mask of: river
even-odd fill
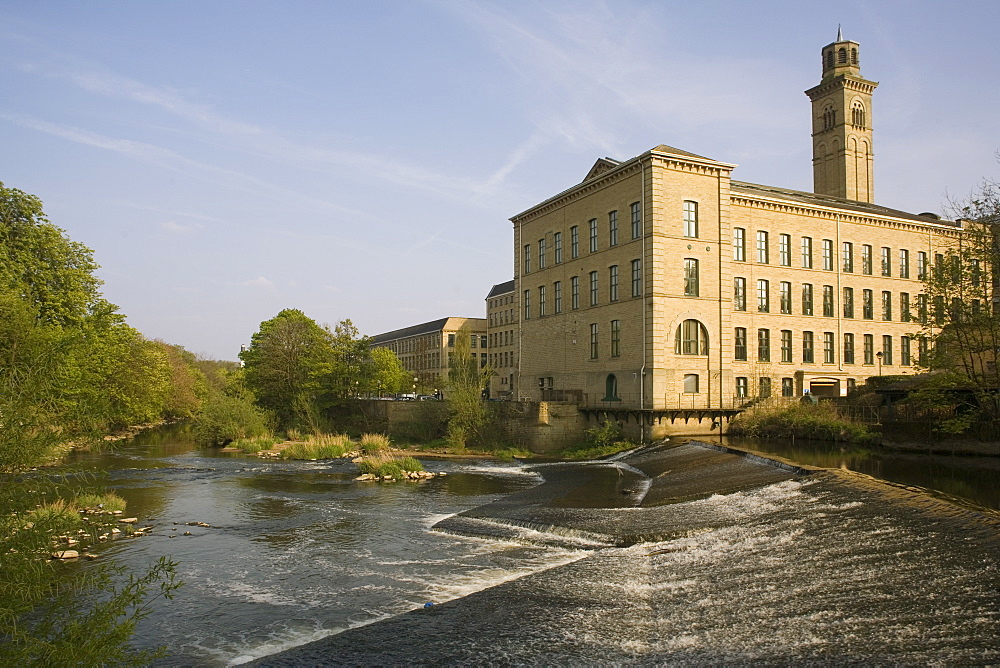
[[[692,496],[649,508],[583,502],[590,474],[606,500],[638,493],[638,478],[696,483],[706,470],[669,468],[645,461],[550,468],[484,461],[426,460],[427,469],[449,474],[422,483],[356,483],[356,467],[348,461],[276,462],[197,449],[183,426],[147,432],[112,452],[78,455],[72,465],[107,474],[86,483],[113,489],[128,501],[130,514],[155,527],[150,536],[118,541],[101,552],[138,571],[163,554],[176,560],[183,586],[173,601],[156,601],[151,615],[139,624],[134,644],[142,648],[166,644],[172,655],[159,665],[220,666],[258,660],[262,665],[393,664],[413,662],[589,664],[600,662],[717,664],[765,661],[831,663],[1000,663],[1000,568],[997,538],[1000,513],[954,506],[920,493],[837,476],[776,475],[735,491]],[[431,530],[462,526],[458,520],[503,526],[504,532]],[[545,496],[545,477],[564,486]],[[628,525],[632,539],[614,542]]]

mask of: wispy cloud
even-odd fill
[[[187,234],[202,230],[203,228],[202,224],[197,223],[189,225],[182,225],[172,220],[162,222],[161,227],[166,231],[177,234]]]
[[[271,290],[273,290],[275,286],[271,280],[263,276],[258,276],[257,278],[242,282],[235,283],[236,285],[242,287],[261,288]]]

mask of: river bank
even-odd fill
[[[1000,660],[1000,514],[961,508],[917,491],[888,486],[860,474],[837,471],[794,472],[730,453],[700,452],[692,444],[602,465],[536,467],[545,483],[441,521],[434,528],[498,538],[571,542],[589,547],[586,557],[455,599],[345,632],[255,661],[254,666],[490,664],[756,665],[762,663],[832,665],[884,663],[984,665]],[[733,491],[728,485],[738,470],[774,479]],[[643,505],[649,495],[675,503]],[[598,492],[581,496],[584,486]]]

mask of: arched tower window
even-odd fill
[[[826,68],[832,68],[834,65],[834,55],[832,50],[826,53]]]
[[[857,53],[857,49],[852,47],[851,52],[851,62],[853,65],[857,65],[858,63]]]
[[[836,122],[836,112],[832,106],[828,105],[824,110],[823,115],[823,129],[826,130],[833,128]]]
[[[866,129],[866,114],[864,106],[859,102],[854,102],[852,106],[852,125],[857,128]]]
[[[708,332],[704,325],[698,321],[693,319],[689,319],[684,321],[678,326],[675,339],[675,353],[686,355],[708,355]]]
[[[847,52],[845,48],[840,48],[838,52],[838,64],[847,64]]]

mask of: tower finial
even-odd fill
[[[843,41],[841,26],[842,25],[838,24],[838,32],[836,41],[839,42]]]

